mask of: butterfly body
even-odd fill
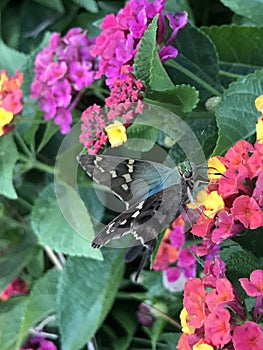
[[[140,244],[148,248],[147,242],[152,242],[156,239],[165,226],[167,226],[174,220],[181,205],[187,202],[189,197],[188,193],[193,187],[193,179],[195,168],[193,163],[187,161],[173,169],[159,163],[144,160],[130,159],[105,155],[85,155],[78,156],[78,161],[86,172],[90,176],[97,182],[107,187],[126,204],[126,210],[119,215],[111,222],[101,230],[99,234],[95,237],[91,245],[95,248],[99,248],[114,239],[118,239],[127,234],[131,234],[134,238],[133,245]]]

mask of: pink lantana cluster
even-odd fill
[[[23,96],[23,92],[20,88],[23,82],[23,74],[18,70],[13,77],[10,77],[4,69],[0,73],[0,136],[1,136],[9,132],[13,129],[13,123],[14,115],[20,113],[22,109],[22,104],[21,100]]]
[[[144,107],[142,101],[142,92],[145,90],[141,80],[136,80],[132,74],[126,74],[125,79],[115,79],[112,86],[110,96],[105,100],[106,108],[104,109],[97,105],[96,104],[87,108],[82,114],[81,119],[82,122],[81,127],[80,142],[88,149],[88,153],[95,154],[105,145],[108,139],[105,129],[107,125],[118,118],[122,120],[124,123],[129,124],[137,115],[142,113]]]
[[[183,290],[185,282],[190,278],[196,276],[196,260],[191,250],[195,251],[197,247],[195,246],[183,248],[185,242],[184,223],[183,214],[181,214],[166,231],[160,246],[153,265],[154,270],[163,270],[163,281],[166,288],[172,292],[181,291]]]
[[[28,287],[27,283],[18,277],[17,277],[4,289],[0,295],[0,300],[5,301],[11,297],[12,296],[20,294],[27,294],[28,292]]]
[[[154,17],[159,13],[158,32],[157,43],[160,45],[164,40],[167,30],[163,12],[166,4],[166,0],[156,0],[152,2],[149,0],[131,0],[126,3],[124,8],[119,11],[117,15],[110,14],[105,17],[101,25],[102,33],[97,37],[95,45],[91,52],[95,57],[99,56],[101,57],[99,69],[96,74],[96,78],[100,78],[104,73],[107,78],[106,82],[110,87],[116,77],[121,77],[121,70],[124,65],[129,66],[131,73],[134,59],[138,50],[141,38]],[[172,32],[166,43],[164,44],[159,53],[161,60],[164,61],[170,58],[175,58],[179,52],[171,45],[175,39],[177,32],[187,24],[187,12],[172,14],[167,15]]]
[[[53,342],[49,340],[47,340],[41,337],[32,337],[27,341],[23,347],[18,350],[57,350],[57,348]]]
[[[207,196],[201,205],[203,212],[199,217],[192,229],[193,234],[203,238],[203,244],[198,251],[198,255],[205,255],[216,245],[242,232],[246,229],[256,229],[263,225],[263,147],[257,141],[254,146],[244,140],[237,142],[234,146],[230,148],[224,157],[214,157],[207,163],[211,174],[216,173],[222,174],[217,181],[214,178],[208,187],[208,192]]]
[[[90,51],[93,46],[93,40],[89,39],[85,31],[80,28],[71,28],[63,38],[59,33],[52,33],[50,38],[49,45],[42,50],[36,57],[35,62],[34,79],[31,85],[31,96],[39,100],[40,109],[43,110],[45,120],[54,119],[54,123],[60,126],[61,133],[65,134],[69,132],[72,121],[72,111],[76,105],[80,97],[82,90],[90,86],[94,81],[94,76],[98,64],[96,59],[91,56]]]
[[[255,322],[248,321],[241,302],[239,296],[230,282],[225,276],[225,267],[223,262],[221,262],[219,257],[214,261],[205,261],[205,272],[207,273],[202,279],[198,278],[191,279],[186,282],[184,292],[184,308],[180,315],[183,333],[178,343],[177,348],[179,350],[203,349],[208,350],[218,349],[239,350],[258,350],[263,349],[263,340],[262,327]],[[257,295],[262,295],[262,270],[258,270],[253,272],[258,275],[256,284],[247,281],[247,279],[240,279],[242,286],[246,286],[246,291],[257,290]]]

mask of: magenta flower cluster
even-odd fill
[[[40,108],[44,113],[45,120],[54,119],[54,123],[60,126],[61,133],[65,134],[69,132],[72,121],[72,111],[78,102],[82,89],[89,87],[93,83],[96,68],[97,68],[97,60],[91,56],[90,51],[94,43],[81,28],[73,28],[62,38],[59,33],[53,32],[50,38],[49,45],[42,50],[36,57],[35,62],[34,79],[31,85],[31,97],[39,99]]]
[[[96,74],[96,78],[100,78],[104,73],[107,78],[106,83],[111,86],[115,78],[121,76],[121,67],[126,65],[130,67],[130,72],[132,72],[132,64],[138,50],[141,39],[149,24],[156,15],[159,14],[158,27],[158,33],[157,42],[159,46],[164,41],[167,31],[164,15],[164,9],[166,4],[166,0],[157,0],[153,2],[149,0],[131,0],[125,4],[124,8],[119,11],[117,15],[110,14],[105,17],[101,25],[102,33],[97,37],[95,45],[91,52],[95,57],[99,56],[101,57],[99,69]],[[160,57],[163,62],[170,58],[175,58],[178,52],[172,45],[176,37],[178,30],[184,27],[187,23],[187,12],[178,13],[174,15],[168,14],[167,16],[172,32],[168,39],[159,52]]]
[[[81,120],[82,121],[81,128],[80,141],[87,149],[89,154],[95,154],[99,152],[102,147],[106,144],[108,137],[105,131],[106,126],[119,117],[126,124],[131,122],[138,114],[142,114],[144,107],[142,100],[143,96],[144,87],[141,80],[135,80],[134,76],[127,73],[125,79],[115,79],[112,86],[110,96],[105,101],[106,108],[104,109],[95,104],[89,107],[82,113]]]

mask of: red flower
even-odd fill
[[[221,348],[231,340],[230,329],[230,315],[229,311],[223,308],[219,308],[214,312],[208,315],[205,322],[205,328],[206,340],[210,341],[216,348]],[[235,348],[237,349],[239,350],[239,348]],[[249,349],[251,348],[247,348],[247,350]]]
[[[234,348],[240,350],[262,350],[263,348],[263,344],[262,327],[259,325],[253,322],[245,322],[244,324],[240,326],[236,326],[234,329],[233,336],[233,340]]]
[[[244,140],[239,140],[234,146],[229,149],[225,156],[225,159],[228,163],[228,167],[233,169],[237,169],[241,164],[245,164],[247,160],[248,160],[250,155],[251,154],[248,153],[253,152],[254,149],[252,145],[248,142]]]
[[[263,270],[255,270],[251,273],[249,282],[248,278],[240,278],[239,280],[243,288],[246,292],[248,296],[254,297],[259,296],[263,296]]]
[[[184,305],[190,317],[189,325],[199,328],[203,325],[205,318],[205,297],[206,293],[201,279],[197,278],[192,279],[187,281],[185,285],[184,296]]]
[[[195,235],[201,237],[207,237],[210,233],[210,231],[214,223],[214,219],[213,218],[209,218],[203,214],[201,215],[200,215],[198,219],[192,228],[191,232]]]
[[[255,199],[245,195],[242,195],[234,200],[233,205],[231,212],[235,220],[239,220],[244,226],[246,228],[256,229],[257,228],[263,225],[263,214],[261,209]]]
[[[208,293],[206,298],[206,302],[210,311],[212,312],[219,306],[223,306],[230,301],[234,300],[233,288],[232,287],[231,283],[225,278],[220,278],[216,280],[216,289],[214,289]]]

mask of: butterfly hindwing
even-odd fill
[[[180,183],[180,177],[176,171],[162,164],[149,161],[104,155],[90,155],[87,154],[78,156],[78,161],[91,178],[100,184],[105,186],[118,196],[123,201],[126,203],[126,207],[128,208],[139,202],[149,196],[175,183]]]
[[[147,242],[157,238],[159,234],[165,226],[169,225],[175,217],[179,207],[181,204],[181,199],[182,189],[180,185],[173,185],[158,192],[142,200],[125,211],[118,216],[101,231],[95,238],[92,243],[92,247],[98,248],[106,244],[113,239],[117,239],[130,232],[139,243],[145,246]]]

